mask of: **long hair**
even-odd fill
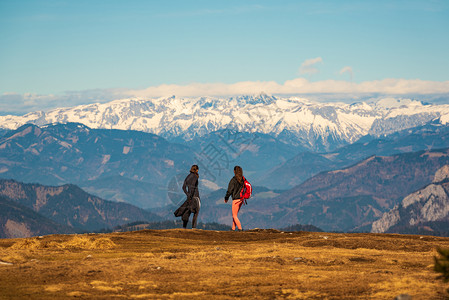
[[[199,168],[198,165],[192,165],[192,166],[190,170],[191,173],[193,173],[197,176],[199,176],[198,172]]]
[[[235,166],[234,168],[234,172],[235,176],[239,183],[241,183],[243,179],[243,171],[241,167],[239,166]]]

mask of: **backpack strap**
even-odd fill
[[[242,177],[242,188],[241,193],[243,193],[243,189],[244,190],[246,186],[245,185],[246,178],[243,176]],[[243,199],[243,205],[247,205],[247,200],[245,199]]]

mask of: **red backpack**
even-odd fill
[[[240,193],[240,197],[243,201],[244,199],[244,204],[247,204],[247,202],[246,200],[250,198],[252,194],[252,185],[247,181],[245,177],[243,177],[243,185],[242,189]]]

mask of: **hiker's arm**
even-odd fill
[[[193,198],[195,195],[196,191],[198,188],[198,177],[194,176],[192,177],[193,179],[189,188],[190,195],[190,199],[194,199]]]
[[[194,190],[191,185],[191,183],[189,179],[190,176],[187,176],[183,184],[182,188],[184,192],[189,200],[192,198]]]
[[[234,188],[234,183],[232,179],[231,180],[228,185],[228,189],[226,194],[225,197],[225,202],[227,202],[230,196],[231,195]]]
[[[187,186],[187,178],[189,177],[186,177],[183,184],[182,189],[186,195],[188,195]]]

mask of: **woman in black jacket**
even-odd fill
[[[229,183],[227,192],[225,196],[225,203],[227,203],[230,196],[233,198],[232,205],[232,218],[233,216],[232,230],[236,230],[236,225],[239,231],[243,231],[241,224],[238,218],[238,213],[244,201],[240,196],[241,191],[243,187],[243,172],[241,166],[234,166],[234,172],[235,176],[231,179]]]
[[[183,228],[187,228],[188,221],[191,213],[193,213],[192,228],[196,228],[197,223],[197,219],[201,205],[200,200],[198,186],[198,181],[199,175],[198,173],[199,169],[197,165],[193,165],[190,170],[189,175],[185,179],[182,188],[187,197],[187,199],[174,213],[176,217],[182,217],[183,224]]]

